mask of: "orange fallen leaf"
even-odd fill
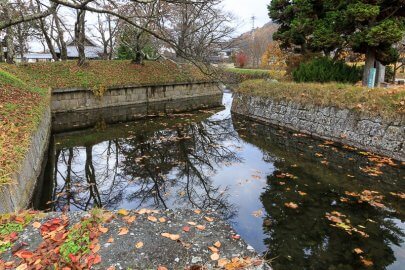
[[[210,246],[210,247],[207,248],[210,249],[213,253],[217,253],[220,251],[215,247]]]
[[[142,248],[144,245],[144,243],[143,242],[140,242],[136,243],[135,247],[138,249]]]
[[[127,216],[123,218],[128,224],[132,224],[136,219],[136,217],[134,216]]]
[[[222,268],[226,266],[226,265],[230,263],[230,262],[229,260],[225,258],[222,258],[218,260],[218,267]]]
[[[128,234],[129,231],[128,228],[124,227],[119,229],[119,234],[117,235],[124,235]]]
[[[289,203],[285,203],[285,205],[286,207],[294,209],[298,208],[298,205],[295,203],[291,202]]]
[[[164,266],[158,266],[157,270],[169,270]]]
[[[158,219],[156,217],[152,216],[148,216],[148,218],[147,219],[152,222],[157,222]]]
[[[360,254],[364,253],[363,250],[362,250],[359,248],[355,248],[354,251],[356,254]]]
[[[197,214],[201,214],[201,210],[197,209],[193,211]]]
[[[196,226],[198,224],[195,222],[187,222],[188,224],[192,226]]]
[[[221,247],[221,243],[218,241],[214,243],[215,248],[216,247],[219,248]]]
[[[190,227],[189,226],[185,226],[182,228],[184,232],[189,232],[190,231]]]
[[[369,267],[373,266],[374,264],[372,261],[364,258],[362,258],[361,261],[362,262],[364,266]]]
[[[112,237],[108,239],[107,242],[108,243],[113,243],[114,241],[114,237],[113,239]]]
[[[92,247],[92,252],[95,253],[97,253],[101,248],[100,244],[96,244],[94,247],[93,249]]]
[[[299,195],[304,196],[308,195],[307,194],[307,193],[302,191],[298,191]]]
[[[206,216],[205,218],[208,222],[212,222],[215,220],[213,218]]]
[[[107,233],[109,229],[105,227],[102,227],[100,224],[99,229],[99,231],[105,234],[106,233]]]
[[[206,227],[202,225],[197,225],[196,227],[197,229],[203,231],[201,230],[205,230]]]
[[[162,233],[161,235],[164,237],[168,238],[174,241],[176,241],[180,239],[180,235],[167,233]]]
[[[159,222],[163,223],[166,222],[166,219],[162,217],[160,219],[159,217]]]

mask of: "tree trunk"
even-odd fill
[[[0,43],[0,63],[4,62],[5,58],[4,60],[4,50],[2,40]]]
[[[67,60],[68,56],[67,55],[67,46],[65,41],[64,40],[64,32],[60,24],[60,20],[56,12],[56,10],[53,15],[54,15],[55,20],[55,24],[58,34],[58,41],[60,52],[60,59],[63,61]]]
[[[9,64],[14,64],[14,53],[15,55],[14,46],[14,36],[12,27],[8,27],[6,31],[6,43],[7,53],[6,62]]]
[[[77,16],[77,20],[75,26],[75,34],[76,44],[78,52],[78,66],[83,66],[85,62],[85,44],[84,46],[85,40],[85,11],[83,10],[79,10]]]
[[[386,68],[381,62],[377,61],[377,73],[376,82],[376,86],[378,87],[382,86],[380,85],[385,82],[385,76]]]
[[[49,35],[45,26],[45,23],[43,19],[40,19],[40,27],[43,34],[48,48],[51,54],[54,61],[58,61],[58,56],[56,54],[54,47],[52,43],[52,41]]]
[[[366,54],[366,59],[363,74],[362,82],[363,86],[367,86],[368,84],[368,80],[370,73],[371,68],[374,68],[375,64],[375,51],[369,48]]]

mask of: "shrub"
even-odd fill
[[[244,68],[246,65],[248,61],[248,58],[246,54],[242,52],[240,52],[236,54],[235,58],[236,66],[240,68]]]
[[[333,61],[332,59],[325,57],[320,57],[304,63],[301,63],[297,69],[293,71],[293,77],[294,81],[299,82],[319,82],[323,83],[328,82],[332,82],[355,83],[362,79],[362,69],[356,66],[351,66],[347,65],[344,61]]]

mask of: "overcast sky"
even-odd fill
[[[226,9],[227,9],[239,18],[241,24],[238,28],[238,33],[244,33],[252,28],[252,22],[251,17],[254,16],[256,17],[255,23],[256,27],[261,27],[266,23],[270,21],[268,14],[267,6],[272,0],[224,0],[224,5]]]

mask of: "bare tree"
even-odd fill
[[[77,12],[77,17],[75,25],[75,40],[78,52],[78,65],[80,66],[84,65],[85,61],[85,42],[86,38],[85,33],[85,15],[86,11],[80,8]]]

